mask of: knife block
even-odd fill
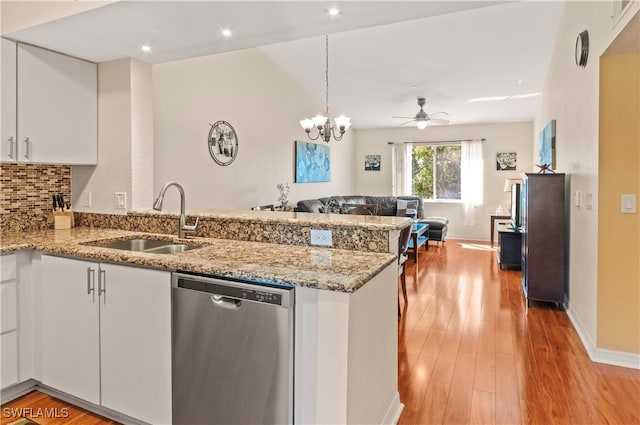
[[[54,219],[54,229],[58,230],[59,229],[69,229],[74,227],[74,218],[73,211],[68,210],[66,211],[53,211]]]

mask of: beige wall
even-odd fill
[[[597,343],[599,347],[640,354],[640,220],[638,214],[621,214],[620,209],[620,194],[640,194],[640,55],[636,53],[607,56],[603,56],[600,61],[600,111],[599,180],[600,186],[598,248],[598,318]]]
[[[240,51],[173,62],[153,66],[155,156],[154,179],[155,193],[166,181],[175,180],[182,184],[187,194],[187,208],[247,209],[252,206],[276,203],[278,195],[276,184],[287,181],[291,188],[290,200],[295,200],[353,192],[353,131],[349,131],[341,142],[330,141],[331,157],[331,182],[294,184],[294,140],[308,140],[298,121],[323,110],[322,103],[306,91],[257,48]],[[238,136],[239,144],[237,159],[228,166],[220,166],[213,161],[209,154],[207,142],[210,124],[223,119],[233,126]],[[178,205],[178,194],[169,194],[166,199],[165,209],[176,209]]]
[[[425,206],[425,215],[448,217],[450,221],[448,235],[452,237],[479,240],[488,240],[490,233],[490,216],[500,204],[506,212],[510,204],[509,194],[503,191],[505,178],[517,178],[520,173],[532,171],[531,145],[532,129],[532,122],[472,125],[460,125],[434,126],[420,131],[416,127],[361,130],[355,132],[356,145],[354,166],[356,171],[356,192],[361,194],[388,195],[392,194],[392,167],[391,147],[387,142],[414,141],[455,140],[471,138],[486,138],[483,145],[484,163],[484,204],[477,216],[480,222],[475,226],[464,226],[461,203],[450,203],[428,202]],[[516,171],[497,171],[495,162],[496,152],[516,152],[518,164]],[[364,171],[364,156],[368,154],[382,155],[381,172]]]
[[[533,140],[533,160],[538,160],[538,134],[551,119],[556,119],[557,170],[568,174],[567,194],[571,197],[569,203],[569,280],[568,284],[569,312],[588,350],[593,354],[596,348],[611,348],[613,345],[601,346],[599,329],[609,329],[612,323],[609,318],[599,317],[599,266],[598,247],[603,245],[598,236],[606,229],[599,229],[598,224],[603,190],[621,193],[618,188],[599,185],[598,161],[599,139],[599,65],[600,57],[631,17],[628,13],[615,27],[611,18],[612,6],[610,2],[600,1],[569,1],[566,5],[544,86],[542,99],[534,121]],[[585,69],[575,65],[574,56],[575,41],[578,34],[585,29],[589,30],[590,42],[589,60]],[[621,306],[635,296],[635,303],[640,302],[633,291],[617,293],[609,305],[614,306],[619,302]],[[575,192],[580,192],[580,206],[575,205]],[[620,332],[632,332],[633,326],[623,326]],[[627,324],[638,318],[627,317]],[[591,197],[591,208],[586,204]],[[636,348],[630,353],[638,353]],[[619,209],[619,196],[616,205]],[[613,233],[612,237],[621,236]]]
[[[124,213],[128,210],[139,208],[150,208],[153,195],[153,109],[151,91],[151,66],[132,59],[122,59],[98,64],[98,166],[72,166],[74,210],[110,213]],[[125,192],[127,197],[127,209],[116,208],[114,197],[116,192]],[[91,191],[91,206],[86,206],[86,196]]]

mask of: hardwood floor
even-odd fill
[[[119,423],[102,417],[86,410],[72,405],[43,393],[37,391],[33,391],[17,399],[2,405],[2,414],[0,418],[0,425],[7,425],[21,418],[30,419],[34,421],[39,425],[118,425]]]
[[[418,269],[408,261],[407,280],[408,301],[399,320],[399,388],[401,400],[406,406],[398,424],[640,424],[640,371],[604,365],[591,362],[566,313],[544,304],[527,309],[522,292],[519,271],[501,271],[488,244],[450,240],[439,247],[432,245],[428,251],[421,251]]]
[[[421,250],[418,269],[411,260],[407,262],[407,287],[409,299],[399,319],[398,365],[400,398],[406,407],[398,423],[403,425],[430,424],[640,424],[640,371],[592,363],[565,313],[544,305],[527,309],[523,298],[519,271],[500,271],[489,244],[451,240],[439,246],[432,245],[428,251]],[[69,408],[68,418],[33,418],[39,425],[116,424],[111,421],[38,392],[34,392],[3,406],[2,425],[12,422],[18,417],[5,417],[3,408]]]

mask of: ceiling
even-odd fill
[[[407,120],[395,119],[391,115],[413,116],[418,110],[416,98],[423,95],[427,99],[426,112],[447,111],[453,124],[523,121],[533,120],[539,97],[483,102],[468,102],[472,98],[521,95],[541,92],[564,5],[563,1],[474,1],[226,1],[121,1],[8,34],[4,36],[96,62],[131,57],[153,64],[247,48],[258,47],[323,102],[325,97],[325,71],[324,34],[329,34],[329,105],[335,113],[349,115],[355,128],[392,127]],[[330,17],[326,12],[331,5],[341,9],[340,16]],[[231,39],[220,35],[223,27],[233,30]],[[142,44],[149,44],[153,50],[146,54],[139,49]],[[301,111],[301,117],[323,111]]]

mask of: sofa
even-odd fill
[[[372,204],[377,205],[377,215],[382,216],[396,216],[398,200],[417,202],[417,209],[416,218],[421,222],[429,224],[429,239],[438,242],[444,242],[447,233],[449,220],[445,217],[432,217],[424,215],[424,205],[422,198],[414,196],[374,196],[350,195],[348,196],[333,196],[315,199],[310,199],[298,201],[295,211],[299,212],[322,213],[339,213],[344,204]]]

